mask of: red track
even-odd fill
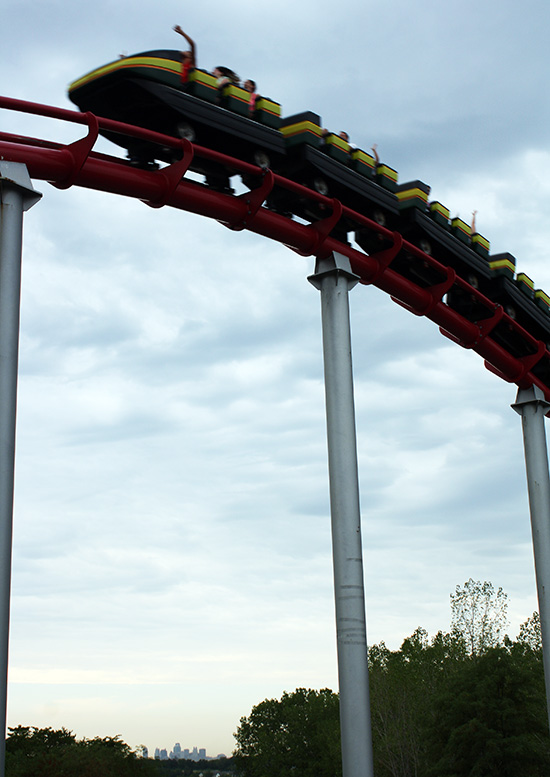
[[[464,347],[474,350],[484,358],[486,367],[503,379],[524,388],[535,385],[541,388],[550,402],[550,388],[531,372],[541,359],[550,359],[546,344],[537,339],[506,315],[503,308],[482,295],[448,268],[403,239],[399,233],[390,232],[369,219],[305,187],[241,161],[182,140],[87,114],[1,97],[0,107],[88,126],[88,134],[72,144],[66,145],[0,132],[0,157],[5,160],[26,163],[31,178],[45,180],[62,189],[75,185],[141,199],[152,207],[170,206],[215,219],[234,230],[246,229],[282,243],[303,256],[321,256],[336,251],[348,256],[353,270],[364,284],[372,284],[391,295],[393,299],[416,315],[425,316],[438,325],[443,334]],[[183,150],[183,159],[156,171],[135,169],[123,160],[92,152],[100,129],[113,131]],[[214,191],[183,177],[195,154],[230,166],[237,174],[246,173],[261,177],[261,186],[243,195],[234,196]],[[311,225],[304,225],[262,207],[274,184],[326,207],[327,217]],[[392,247],[374,255],[368,255],[328,236],[343,214],[362,228],[380,234],[392,243]],[[391,262],[402,248],[419,257],[446,278],[445,282],[423,289],[391,269]],[[442,299],[453,284],[466,289],[492,314],[477,324],[469,321],[445,304]],[[532,352],[531,356],[517,359],[491,338],[492,329],[503,320],[521,336]]]

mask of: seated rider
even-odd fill
[[[249,113],[252,118],[256,111],[256,102],[259,96],[256,91],[256,82],[251,79],[247,79],[243,84],[243,88],[250,94],[249,101]]]
[[[339,137],[348,143],[350,150],[354,150],[357,148],[356,144],[355,144],[350,141],[350,137],[348,133],[348,132],[341,130],[338,134]]]
[[[217,103],[221,105],[223,101],[223,91],[226,85],[230,84],[239,85],[239,78],[235,72],[228,68],[223,66],[217,66],[211,73],[216,77],[218,93],[217,98]]]
[[[239,78],[235,72],[228,68],[222,66],[218,66],[213,70],[213,74],[217,79],[217,83],[218,87],[224,86],[230,83],[235,85],[239,85]]]
[[[190,72],[197,67],[196,50],[196,46],[194,42],[182,29],[179,25],[175,25],[173,29],[179,34],[183,36],[189,45],[191,49],[181,52],[182,68],[181,79],[182,83],[188,83]]]
[[[339,131],[337,135],[324,127],[321,131],[321,146],[326,148],[327,144],[327,138],[331,135],[338,137],[343,140],[347,143],[349,147],[348,152],[356,148],[355,144],[351,144],[349,134],[345,131]]]

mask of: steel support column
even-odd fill
[[[23,212],[31,207],[40,199],[41,195],[33,189],[26,165],[19,163],[0,161],[0,631],[0,776],[5,774],[5,740],[7,709],[7,687],[13,514],[16,400],[17,383],[20,303],[22,235]]]
[[[309,277],[310,282],[321,291],[322,324],[332,532],[340,707],[343,777],[373,777],[373,767],[366,628],[356,437],[348,293],[357,283],[358,277],[352,273],[348,257],[333,252],[328,258],[317,261],[314,275]]]
[[[516,402],[512,407],[522,418],[525,457],[534,554],[535,569],[541,628],[548,718],[550,723],[550,481],[544,420],[550,406],[539,387],[518,390]]]

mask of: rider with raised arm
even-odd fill
[[[195,43],[183,30],[179,25],[175,25],[173,29],[179,34],[183,36],[189,45],[189,49],[181,52],[182,66],[182,72],[181,77],[182,83],[186,83],[189,79],[190,72],[197,66],[196,59],[196,47]]]

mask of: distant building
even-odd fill
[[[156,748],[154,758],[158,760],[179,760],[181,759],[197,761],[202,760],[212,760],[212,757],[207,756],[206,752],[206,748],[193,747],[192,752],[189,748],[182,749],[181,745],[178,741],[174,746],[173,750],[168,754],[166,749],[162,749]],[[217,755],[217,758],[225,758],[225,754]],[[148,757],[146,754],[144,757]]]

